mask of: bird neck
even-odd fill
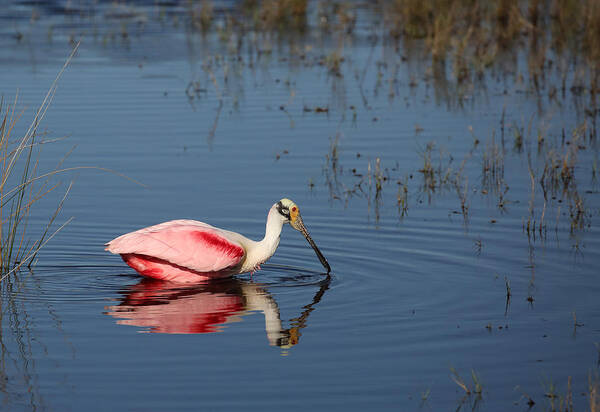
[[[269,257],[273,255],[275,251],[278,246],[283,225],[283,222],[275,208],[271,208],[268,215],[266,225],[265,235],[263,239],[259,242],[264,250],[270,252]]]
[[[251,242],[251,247],[247,248],[247,255],[241,270],[243,272],[256,270],[257,266],[268,260],[275,252],[279,244],[280,238],[280,234],[282,229],[283,223],[282,219],[275,208],[271,208],[268,215],[265,234],[264,238],[260,242]]]

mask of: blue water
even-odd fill
[[[29,224],[33,235],[46,223],[69,181],[75,181],[56,223],[75,218],[44,247],[31,270],[23,270],[3,283],[1,389],[3,410],[276,410],[340,410],[425,409],[527,410],[528,396],[535,401],[534,410],[548,410],[560,400],[545,396],[555,384],[558,396],[566,397],[569,376],[576,410],[588,408],[588,378],[598,373],[600,330],[599,238],[597,223],[600,200],[592,172],[598,146],[591,141],[579,152],[575,174],[588,216],[584,229],[571,230],[568,203],[548,202],[545,236],[529,237],[523,227],[528,218],[531,192],[527,153],[539,178],[545,157],[536,153],[537,132],[542,129],[560,152],[563,126],[568,134],[585,119],[576,97],[554,102],[542,97],[543,107],[523,82],[489,77],[484,91],[476,88],[458,103],[452,89],[444,90],[423,79],[427,64],[407,63],[378,42],[371,60],[367,33],[359,31],[339,78],[319,64],[292,64],[287,45],[264,57],[228,55],[216,38],[187,33],[180,26],[152,21],[153,7],[146,7],[149,22],[125,38],[105,36],[120,27],[100,14],[92,21],[48,13],[32,23],[25,17],[2,31],[0,93],[11,102],[18,89],[18,107],[26,110],[18,127],[24,130],[71,50],[69,35],[83,40],[62,78],[43,124],[49,138],[67,138],[43,147],[39,170],[50,170],[75,145],[64,167],[93,166],[109,170],[82,169],[56,177],[63,185],[34,209]],[[195,219],[261,239],[269,207],[284,196],[298,203],[306,226],[334,270],[329,278],[299,232],[285,227],[277,254],[258,272],[215,284],[184,287],[145,281],[116,257],[102,250],[104,242],[132,230],[176,218]],[[507,125],[504,161],[509,203],[504,210],[497,207],[497,197],[483,193],[482,161],[492,135],[500,142],[503,109],[505,121],[525,130],[524,149],[513,150],[513,133]],[[448,183],[431,192],[422,188],[423,155],[429,141],[435,142],[432,165],[457,172],[466,158],[459,187],[466,190],[468,213],[464,217],[456,187]],[[467,395],[452,379],[453,368],[473,388],[472,369],[480,379],[483,393]],[[408,212],[404,217],[398,207],[399,179],[408,181]],[[309,61],[331,50],[308,35]],[[377,198],[374,173],[377,157],[386,179]],[[538,185],[534,192],[535,219],[540,222],[543,198]],[[197,80],[202,90],[190,100],[185,87]],[[366,67],[362,93],[355,75]],[[336,169],[330,159],[338,135]],[[25,33],[20,41],[10,35],[15,29]],[[327,113],[315,113],[314,107],[328,107]],[[378,76],[379,61],[389,62]],[[507,301],[506,281],[512,292]]]

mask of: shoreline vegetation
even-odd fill
[[[1,155],[0,170],[0,282],[9,281],[12,274],[16,274],[23,265],[31,266],[38,252],[49,240],[72,220],[71,218],[57,228],[53,229],[54,223],[71,188],[72,182],[67,188],[64,195],[54,211],[50,214],[48,223],[37,239],[31,239],[28,233],[29,216],[32,208],[40,200],[58,188],[60,184],[51,180],[55,175],[62,172],[60,161],[55,169],[47,172],[41,172],[38,168],[42,145],[50,142],[44,139],[44,133],[40,132],[39,128],[53,99],[59,79],[76,53],[78,46],[77,44],[56,77],[40,106],[36,111],[33,119],[22,137],[13,137],[13,131],[18,121],[22,120],[24,111],[17,112],[18,92],[12,103],[5,103],[4,99],[0,100],[0,151]]]
[[[17,43],[24,43],[43,32],[48,42],[65,37],[72,46],[82,36],[105,46],[122,45],[128,48],[139,36],[156,34],[162,27],[171,26],[216,42],[203,44],[205,55],[204,69],[208,71],[213,64],[232,65],[237,59],[240,66],[251,66],[258,59],[280,53],[279,58],[301,67],[322,66],[333,76],[349,76],[349,71],[344,67],[352,64],[352,46],[361,43],[383,46],[386,55],[395,55],[403,62],[419,60],[428,64],[423,78],[433,81],[438,89],[444,80],[453,83],[459,92],[475,89],[485,75],[511,76],[520,81],[528,80],[532,92],[546,94],[549,99],[565,97],[569,93],[580,96],[589,95],[593,101],[600,90],[600,4],[594,0],[502,0],[494,2],[483,2],[472,0],[382,0],[373,2],[304,0],[246,0],[230,3],[208,0],[185,0],[171,3],[159,3],[143,6],[133,2],[69,2],[49,5],[39,4],[30,6],[30,14],[21,13],[11,33]],[[45,22],[44,16],[63,14],[70,24],[61,24],[55,21]],[[388,62],[375,60],[370,55],[370,63],[376,64],[380,70],[392,70]],[[200,92],[191,81],[185,92],[191,95]],[[364,71],[355,74],[359,81],[364,81]],[[525,62],[525,71],[520,68],[520,58]]]

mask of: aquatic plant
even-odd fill
[[[600,411],[600,379],[597,373],[593,376],[591,371],[588,377],[588,391],[590,412],[596,412]]]
[[[35,203],[56,189],[59,185],[51,182],[50,178],[58,173],[62,162],[52,171],[41,173],[38,168],[40,151],[44,141],[39,131],[39,127],[53,99],[57,86],[58,80],[70,62],[77,49],[76,46],[55,79],[25,133],[18,139],[13,136],[17,122],[21,119],[23,112],[17,112],[18,93],[12,104],[6,104],[4,100],[0,100],[1,121],[0,126],[0,282],[15,272],[25,264],[31,265],[39,250],[60,230],[71,220],[66,222],[56,230],[52,230],[54,222],[70,189],[70,184],[64,196],[50,216],[47,224],[37,239],[33,240],[28,236],[28,222],[31,209]]]
[[[20,405],[31,410],[44,410],[44,401],[39,382],[39,372],[36,368],[36,346],[40,345],[47,350],[37,333],[36,326],[39,320],[30,312],[31,306],[26,299],[18,299],[32,288],[43,288],[37,282],[28,283],[22,275],[26,270],[30,275],[38,252],[56,233],[69,223],[71,218],[56,229],[54,223],[71,188],[71,183],[54,209],[49,211],[48,221],[44,227],[34,226],[28,221],[32,208],[42,199],[61,186],[50,179],[65,169],[61,169],[62,160],[54,169],[45,172],[40,170],[40,158],[42,145],[51,142],[39,128],[53,99],[59,79],[78,49],[77,44],[55,79],[29,125],[21,135],[18,125],[26,111],[17,109],[19,102],[19,93],[10,103],[0,97],[0,286],[2,294],[0,298],[1,309],[0,314],[0,391],[3,405],[11,405],[11,398],[19,398]],[[49,303],[45,303],[48,314],[59,332],[63,333],[59,319]],[[15,390],[15,382],[21,382],[25,387],[24,395]]]
[[[368,181],[369,193],[368,198],[369,212],[371,208],[371,200],[373,197],[373,204],[376,222],[378,222],[380,218],[380,209],[382,205],[382,197],[383,183],[389,179],[384,174],[381,164],[381,160],[378,156],[375,160],[375,164],[373,168],[371,166],[371,162],[368,163]]]
[[[436,174],[433,166],[431,157],[434,146],[434,142],[429,142],[426,146],[421,155],[423,160],[423,167],[418,170],[423,176],[423,189],[428,192],[434,192],[438,184],[436,180]]]
[[[474,393],[481,396],[483,390],[480,378],[478,374],[472,368],[471,373],[472,385],[467,382],[458,372],[454,367],[451,367],[450,370],[452,374],[451,379],[462,389],[463,389],[466,395],[470,395]]]
[[[396,0],[381,3],[381,11],[387,32],[393,38],[404,41],[404,46],[409,47],[414,40],[421,40],[434,60],[452,60],[453,75],[459,83],[471,80],[473,73],[480,73],[488,67],[504,65],[515,58],[517,49],[523,47],[527,50],[529,75],[535,89],[539,90],[543,83],[550,50],[559,57],[559,64],[562,68],[576,56],[581,56],[590,75],[588,88],[595,94],[598,90],[600,51],[600,6],[596,0],[573,1],[567,0],[503,0],[495,2],[474,2],[467,0],[449,2],[444,0]]]
[[[244,0],[240,5],[243,15],[250,19],[254,27],[259,30],[278,30],[283,31],[290,30],[304,31],[307,26],[307,12],[308,0]]]
[[[403,179],[398,179],[397,183],[398,185],[398,189],[397,200],[398,210],[401,218],[405,217],[408,213],[408,175]]]
[[[214,7],[211,1],[206,0],[202,0],[199,5],[190,2],[188,6],[191,22],[194,28],[199,28],[202,33],[206,34],[211,27],[213,21]]]
[[[475,371],[474,369],[471,369],[471,376],[472,384],[469,384],[458,372],[454,367],[450,367],[451,374],[451,378],[465,393],[463,397],[459,401],[459,405],[457,411],[461,409],[463,404],[467,402],[471,403],[472,410],[476,410],[482,397],[483,389],[480,377]],[[491,329],[490,325],[487,326]]]
[[[485,144],[482,156],[482,183],[481,181],[482,190],[498,194],[502,192],[501,188],[504,182],[504,152],[500,146],[496,142],[495,133],[492,133],[491,139]]]
[[[469,218],[482,212],[477,201],[488,198],[501,214],[507,214],[509,206],[521,211],[524,233],[533,241],[544,239],[556,216],[556,231],[562,217],[571,234],[589,227],[591,219],[587,190],[577,187],[578,154],[596,138],[598,76],[600,72],[599,7],[593,0],[503,0],[496,2],[425,0],[394,0],[361,4],[348,2],[246,0],[242,2],[222,3],[210,0],[187,0],[185,7],[173,8],[164,5],[135,12],[126,24],[130,28],[141,12],[151,21],[155,10],[161,25],[171,18],[174,25],[183,25],[190,48],[199,41],[201,62],[187,84],[185,92],[192,107],[215,100],[214,122],[208,125],[207,144],[212,147],[222,115],[243,101],[246,72],[290,65],[286,80],[275,78],[274,83],[287,86],[291,99],[279,103],[280,111],[290,119],[290,127],[294,127],[294,110],[319,116],[358,119],[356,103],[347,101],[355,85],[366,111],[374,110],[373,101],[384,93],[391,101],[401,98],[403,85],[418,93],[421,88],[434,90],[436,100],[445,101],[451,109],[456,109],[475,99],[492,79],[508,79],[518,90],[540,100],[539,118],[548,102],[563,104],[567,93],[578,99],[575,109],[586,126],[569,134],[570,124],[564,126],[562,141],[556,139],[557,124],[535,128],[535,115],[525,121],[510,119],[504,107],[499,130],[492,130],[489,140],[473,135],[473,146],[460,165],[455,166],[453,155],[444,151],[439,136],[428,137],[417,150],[422,159],[422,167],[410,166],[392,176],[384,174],[390,161],[379,153],[370,153],[366,162],[348,165],[339,151],[339,136],[332,140],[323,170],[330,198],[348,203],[351,198],[361,198],[377,218],[382,204],[395,207],[401,220],[416,204],[452,193],[454,205],[448,214],[461,214],[467,224]],[[332,96],[329,101],[293,103],[296,93],[293,73],[301,68],[320,70],[331,86]],[[506,163],[520,156],[532,160],[520,176],[504,170]],[[353,44],[368,44],[368,55],[361,61],[348,52]],[[391,200],[386,199],[385,178],[398,183]],[[481,176],[474,174],[471,156],[479,157]],[[515,198],[524,184],[530,191],[521,199]],[[380,121],[380,112],[367,115],[370,120]],[[415,135],[420,138],[424,130],[422,126],[415,126]],[[592,179],[597,175],[597,160],[591,166]],[[115,27],[115,41],[120,41],[119,27]],[[524,210],[517,204],[521,202],[530,206]]]
[[[550,411],[563,411],[572,412],[573,409],[572,377],[568,375],[566,393],[563,394],[552,380],[550,379],[544,382],[543,381],[544,389],[544,395],[549,401],[550,405]]]
[[[552,411],[569,412],[574,411],[573,382],[573,378],[569,375],[567,378],[567,383],[566,390],[563,392],[557,384],[550,378],[546,377],[542,379],[543,396],[548,403],[548,410]],[[590,412],[596,412],[600,410],[600,380],[597,373],[588,372],[588,380],[587,391],[583,391],[581,395],[587,397]],[[537,403],[518,386],[514,389],[520,390],[522,393],[521,399],[527,399],[527,404],[530,408]]]

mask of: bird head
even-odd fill
[[[288,223],[295,229],[301,232],[312,247],[320,261],[329,274],[331,269],[327,261],[310,236],[304,224],[297,205],[289,199],[285,198],[279,201],[275,206],[279,214],[283,217],[284,223]]]
[[[297,230],[299,230],[297,220],[300,215],[299,213],[299,209],[295,203],[289,199],[285,198],[279,201],[276,205],[276,208],[279,214],[283,217],[284,223],[288,223]]]

